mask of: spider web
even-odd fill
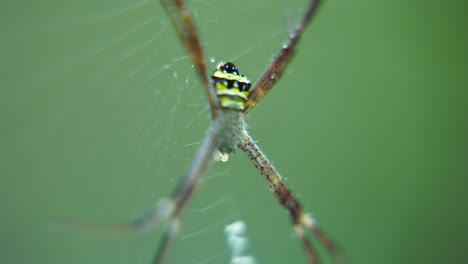
[[[149,263],[161,233],[157,231],[139,239],[114,239],[81,237],[49,230],[46,222],[57,217],[95,221],[116,221],[138,216],[171,191],[189,164],[209,125],[206,100],[190,62],[159,2],[155,0],[5,1],[0,9],[1,44],[0,117],[2,121],[0,141],[1,263]],[[250,133],[282,174],[308,211],[315,213],[322,224],[341,243],[353,263],[466,263],[466,147],[466,95],[459,90],[466,87],[466,7],[452,1],[443,4],[433,1],[337,1],[328,1],[301,41],[297,56],[279,83],[247,118]],[[237,154],[226,164],[215,164],[208,172],[202,185],[184,212],[181,231],[172,249],[168,263],[226,263],[230,257],[223,233],[225,224],[241,219],[248,224],[252,255],[261,263],[305,263],[305,258],[284,210],[278,205],[260,177],[244,156]],[[298,19],[307,1],[245,1],[187,0],[200,29],[211,67],[221,60],[233,60],[242,72],[255,81],[286,39],[286,32]]]
[[[8,44],[22,52],[7,58],[12,73],[23,73],[23,78],[11,76],[4,79],[5,85],[23,88],[8,92],[2,98],[3,107],[17,112],[18,131],[6,131],[4,141],[10,152],[5,157],[6,162],[19,162],[24,159],[33,165],[18,173],[29,177],[16,179],[16,184],[24,186],[22,203],[12,214],[18,216],[5,221],[7,225],[27,226],[31,219],[24,212],[28,211],[33,214],[31,230],[17,230],[46,241],[30,238],[23,247],[40,263],[89,263],[148,263],[157,245],[159,233],[155,232],[141,239],[119,240],[76,238],[61,234],[51,234],[42,225],[53,216],[98,221],[116,221],[138,216],[160,199],[171,192],[191,161],[210,124],[206,100],[189,58],[179,42],[170,21],[157,1],[81,1],[73,6],[58,2],[49,2],[29,9],[43,12],[26,11],[22,23],[17,22],[12,15],[6,19],[16,23],[15,30],[4,30]],[[236,154],[228,164],[216,164],[206,176],[203,184],[184,214],[182,221],[183,228],[173,248],[170,263],[228,263],[228,257],[222,233],[224,225],[241,218],[259,230],[250,232],[253,243],[259,244],[253,254],[264,260],[281,258],[270,255],[268,247],[280,247],[294,255],[300,255],[302,250],[294,238],[286,215],[276,202],[246,158]],[[191,3],[212,68],[221,60],[234,60],[240,69],[254,81],[258,78],[286,38],[287,25],[296,23],[283,15],[300,14],[305,1],[285,6],[261,3],[237,2],[235,7],[212,0],[204,0]],[[269,126],[281,112],[276,103],[282,100],[273,93],[256,120],[252,116],[251,132],[262,125]],[[240,18],[258,16],[258,23],[253,27]],[[265,140],[268,134],[267,130],[254,134],[255,138]],[[277,229],[278,235],[268,234],[268,240],[277,242],[267,244],[265,233]],[[11,251],[4,259],[16,259],[18,252]],[[21,143],[14,147],[7,145],[19,139]],[[265,223],[273,217],[280,220]]]

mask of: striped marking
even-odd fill
[[[248,96],[251,85],[249,80],[243,75],[239,73],[237,69],[233,63],[227,62],[218,65],[214,71],[211,77],[213,81],[216,91],[221,103],[221,107],[229,109],[241,111],[244,109]]]

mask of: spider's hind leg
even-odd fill
[[[159,244],[159,246],[152,263],[157,264],[163,263],[169,251],[169,247],[176,236],[180,228],[179,220],[177,218],[173,218],[168,221],[167,226]]]
[[[119,239],[125,239],[143,236],[160,227],[176,210],[176,204],[172,199],[164,198],[157,202],[155,206],[141,216],[127,221],[115,222],[96,222],[83,220],[67,219],[59,219],[51,221],[50,224],[51,228],[61,231],[69,232],[85,236],[85,237]]]
[[[318,264],[318,259],[317,254],[312,244],[304,232],[304,228],[316,236],[318,242],[324,246],[332,257],[336,260],[342,260],[342,254],[338,247],[328,235],[318,227],[312,217],[304,213],[299,202],[288,188],[276,169],[272,165],[254,142],[249,135],[244,134],[244,142],[238,146],[249,158],[266,181],[269,187],[279,202],[288,212],[296,233],[300,239],[308,258],[309,264]]]
[[[344,255],[340,247],[321,229],[316,223],[315,219],[311,215],[307,214],[301,214],[300,220],[304,227],[308,229],[312,233],[314,234],[317,239],[326,249],[335,261],[335,263],[344,263]]]

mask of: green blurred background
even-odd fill
[[[302,39],[297,56],[278,85],[248,117],[249,130],[308,210],[316,216],[324,228],[342,245],[351,263],[466,263],[468,242],[466,182],[467,160],[466,122],[467,88],[467,5],[461,1],[405,1],[338,0],[327,2]],[[98,221],[115,221],[136,217],[171,191],[189,164],[209,125],[206,100],[189,60],[158,1],[107,0],[103,1],[45,1],[2,2],[1,7],[1,94],[0,263],[149,263],[159,239],[159,231],[138,239],[93,239],[50,230],[48,220],[62,217]],[[307,263],[284,210],[278,205],[264,182],[244,155],[238,154],[226,164],[214,164],[183,216],[183,228],[171,252],[170,263],[228,263],[228,254],[222,228],[231,221],[242,219],[248,224],[252,252],[260,263]],[[201,32],[211,67],[223,60],[234,60],[241,71],[256,81],[287,38],[287,32],[299,19],[308,1],[230,1],[201,0],[189,2]],[[325,263],[330,260],[321,252]]]

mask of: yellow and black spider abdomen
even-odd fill
[[[251,85],[249,80],[243,75],[239,73],[235,65],[230,62],[218,64],[211,77],[213,81],[217,94],[219,98],[221,107],[223,108],[240,111],[244,110],[245,103],[247,99]]]

